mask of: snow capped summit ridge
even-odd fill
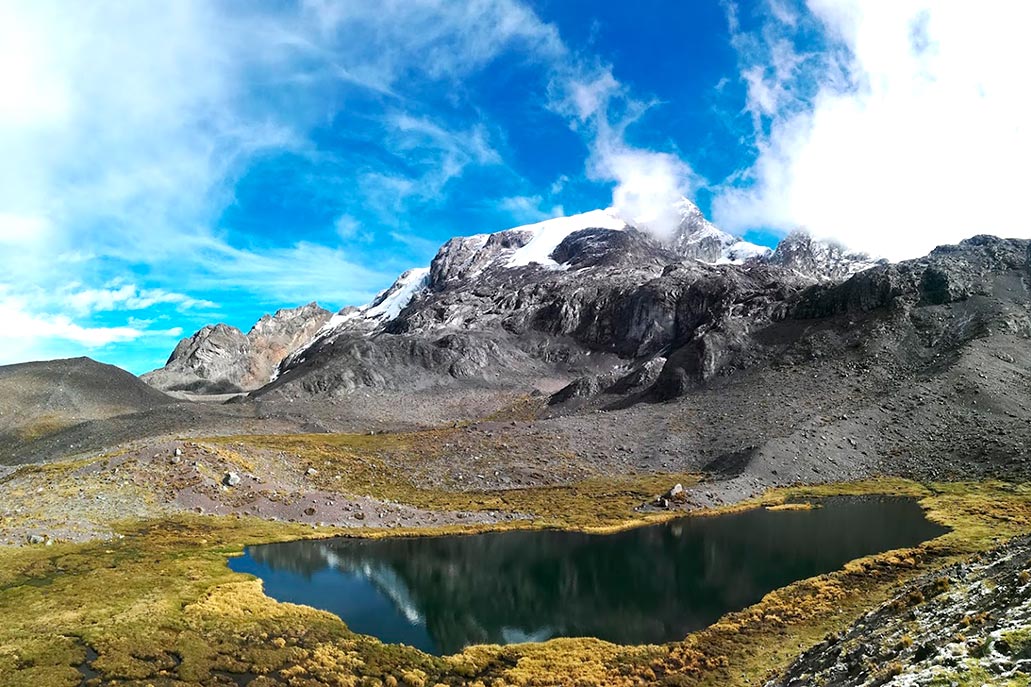
[[[749,243],[720,230],[705,219],[698,206],[683,197],[671,210],[680,221],[672,236],[660,236],[649,227],[650,217],[625,218],[613,208],[600,209],[493,232],[452,238],[441,247],[429,267],[408,270],[391,286],[365,306],[344,308],[320,329],[310,344],[295,354],[292,359],[302,358],[305,349],[342,331],[358,329],[371,333],[396,318],[406,307],[428,291],[454,287],[461,288],[489,270],[526,268],[532,266],[550,270],[571,269],[568,262],[560,263],[553,257],[558,246],[574,233],[586,230],[622,231],[637,230],[681,259],[695,259],[710,263],[735,264],[767,256],[771,249]]]
[[[430,268],[424,267],[406,270],[389,288],[381,292],[368,304],[358,307],[346,307],[331,317],[316,333],[311,343],[323,339],[347,323],[360,320],[370,322],[387,322],[397,317],[400,313],[419,292],[426,288],[429,282]]]
[[[558,217],[534,224],[507,230],[529,232],[533,235],[526,244],[515,250],[504,266],[511,267],[525,266],[534,263],[548,267],[560,267],[550,256],[564,239],[574,232],[589,229],[625,230],[628,223],[614,214],[611,210],[596,210],[566,217]]]

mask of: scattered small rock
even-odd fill
[[[221,482],[226,486],[230,487],[234,487],[241,483],[241,477],[237,473],[230,471],[225,474]]]

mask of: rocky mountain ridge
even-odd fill
[[[759,315],[754,295],[768,291],[776,301],[811,284],[840,280],[875,263],[864,256],[798,233],[790,235],[776,251],[740,240],[712,226],[693,203],[683,200],[674,207],[679,223],[672,232],[657,233],[645,222],[625,220],[612,210],[599,210],[492,233],[454,238],[444,244],[428,267],[409,270],[367,306],[346,308],[324,320],[320,312],[302,329],[311,336],[276,349],[282,359],[265,355],[261,373],[278,364],[265,380],[274,382],[265,389],[260,374],[244,374],[252,348],[243,335],[221,325],[205,329],[180,344],[164,369],[144,377],[162,388],[186,388],[207,392],[260,389],[259,393],[346,394],[358,389],[451,387],[457,384],[511,386],[515,383],[555,389],[587,372],[623,368],[630,377],[623,385],[638,386],[653,379],[666,360],[658,353],[691,335],[709,321],[713,302],[729,303],[737,294],[752,301],[740,308],[736,321],[752,328],[777,309]],[[304,376],[299,392],[294,382]]]
[[[694,205],[685,200],[678,206],[681,222],[672,234],[658,236],[644,227],[631,226],[608,211],[597,211],[491,234],[451,239],[439,251],[428,268],[409,271],[369,306],[342,310],[321,328],[311,343],[283,359],[278,380],[256,393],[295,396],[350,393],[358,389],[446,388],[465,385],[555,390],[586,375],[609,375],[613,384],[628,389],[652,386],[671,353],[694,340],[731,342],[777,317],[789,297],[814,284],[837,281],[877,263],[866,257],[798,233],[788,237],[783,251],[772,251],[734,238],[709,224]],[[693,361],[682,351],[678,359],[696,379],[712,375],[724,362],[712,344],[697,346]]]
[[[142,375],[141,379],[153,386],[166,391],[218,394],[235,393],[257,389],[266,384],[274,377],[281,361],[286,355],[311,339],[313,335],[330,317],[330,313],[313,302],[293,309],[281,309],[273,314],[264,316],[245,334],[236,328],[225,324],[209,325],[179,342],[164,367]]]

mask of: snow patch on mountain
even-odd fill
[[[320,331],[319,334],[332,330],[345,323],[358,319],[382,321],[393,320],[410,303],[412,299],[428,285],[430,271],[428,267],[411,269],[405,272],[387,289],[379,293],[373,301],[363,306],[345,308],[332,317]]]
[[[597,210],[567,217],[560,217],[510,230],[531,233],[532,237],[526,244],[514,251],[504,266],[509,267],[527,266],[534,263],[546,267],[561,267],[550,257],[558,245],[571,234],[586,229],[625,230],[628,223],[608,210]]]
[[[762,259],[770,255],[773,251],[768,247],[759,245],[741,240],[734,240],[736,241],[724,249],[724,255],[716,261],[716,264],[742,264],[750,260],[757,259]]]
[[[370,319],[389,320],[394,318],[410,303],[414,296],[428,285],[430,269],[428,267],[412,269],[404,272],[390,288],[381,294],[367,308],[362,311],[363,316]]]
[[[535,265],[544,269],[561,270],[570,268],[569,262],[561,264],[552,257],[557,247],[570,235],[588,229],[619,231],[635,229],[647,234],[685,260],[694,259],[717,264],[740,264],[752,259],[768,257],[770,249],[747,242],[720,230],[709,222],[694,203],[684,198],[672,210],[681,220],[673,236],[658,236],[648,227],[649,217],[625,218],[611,208],[550,219],[497,232],[452,238],[439,250],[431,266],[407,271],[389,288],[366,306],[346,308],[333,317],[295,357],[302,357],[305,350],[344,331],[357,329],[372,332],[396,318],[409,303],[427,290],[467,284],[488,270],[524,268]]]

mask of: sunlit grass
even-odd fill
[[[278,684],[407,685],[686,685],[755,685],[771,671],[783,669],[800,651],[848,625],[863,612],[890,598],[900,584],[920,573],[1031,530],[1029,487],[996,482],[923,485],[903,480],[877,480],[861,483],[774,491],[748,505],[776,506],[786,501],[837,494],[891,493],[919,498],[930,518],[954,529],[918,547],[867,557],[847,564],[843,570],[796,583],[768,594],[762,601],[680,641],[662,645],[620,646],[593,639],[559,639],[541,644],[472,647],[452,657],[437,657],[351,633],[338,617],[314,609],[276,602],[263,595],[259,581],[230,571],[224,560],[249,544],[327,535],[333,532],[249,518],[187,516],[115,525],[124,538],[116,542],[0,550],[0,673],[8,685],[78,685],[87,644],[100,653],[93,667],[109,680],[178,678],[181,684],[200,684],[215,671],[272,675]],[[599,476],[577,484],[494,494],[427,489],[415,491],[407,502],[433,508],[507,508],[536,513],[550,525],[579,528],[636,521],[632,506],[664,489],[678,476],[652,475],[607,479]],[[368,532],[381,537],[395,531]],[[327,460],[348,460],[335,453]]]

